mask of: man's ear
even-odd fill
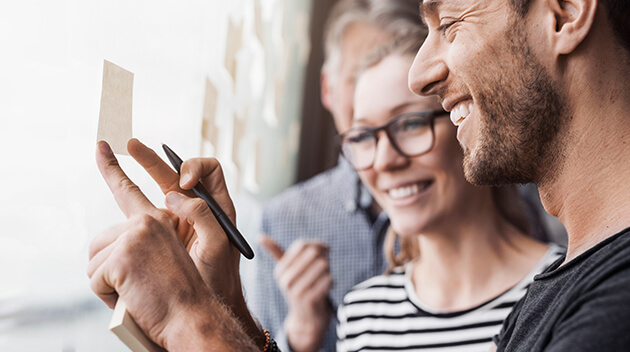
[[[555,30],[553,34],[557,54],[559,55],[571,53],[581,44],[592,29],[598,5],[598,0],[551,0],[555,18]]]
[[[333,101],[333,92],[331,86],[331,78],[327,72],[323,68],[320,75],[321,102],[328,111],[332,111]]]

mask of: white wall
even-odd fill
[[[110,313],[90,292],[86,271],[88,243],[96,234],[124,219],[96,168],[93,160],[100,95],[103,58],[134,72],[133,135],[155,149],[166,142],[184,158],[210,153],[221,160],[238,209],[238,225],[251,242],[255,240],[261,203],[293,182],[296,158],[303,73],[309,48],[307,41],[309,0],[151,1],[22,0],[0,2],[0,147],[2,152],[0,210],[0,351],[123,351],[127,350],[106,329]],[[219,90],[215,122],[220,128],[217,146],[202,140],[201,127],[206,78]],[[234,78],[224,66],[225,40],[229,21],[243,26],[242,46],[237,54],[237,70]],[[127,157],[121,157],[121,165],[158,207],[162,204],[162,195],[146,174]],[[245,122],[244,138],[233,144],[233,123],[235,116]],[[244,264],[246,281],[254,263]],[[256,166],[254,155],[253,150],[260,150]]]

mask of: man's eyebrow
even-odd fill
[[[420,17],[424,19],[426,17],[435,13],[440,5],[442,5],[443,0],[425,0],[420,3],[419,7]]]

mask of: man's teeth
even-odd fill
[[[391,189],[388,192],[389,196],[394,199],[398,199],[407,197],[415,194],[419,192],[420,190],[419,186],[417,184],[413,184],[413,185]]]
[[[450,115],[451,120],[455,126],[459,126],[465,119],[470,113],[472,111],[473,105],[472,103],[460,103],[451,110]]]

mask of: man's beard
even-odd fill
[[[505,46],[489,54],[488,62],[475,83],[478,88],[477,105],[479,109],[480,120],[479,143],[473,152],[464,148],[464,172],[469,182],[479,185],[499,185],[513,183],[539,183],[559,167],[562,152],[560,135],[570,118],[564,96],[554,83],[546,70],[531,52],[522,25],[512,22],[513,28],[506,33]]]

